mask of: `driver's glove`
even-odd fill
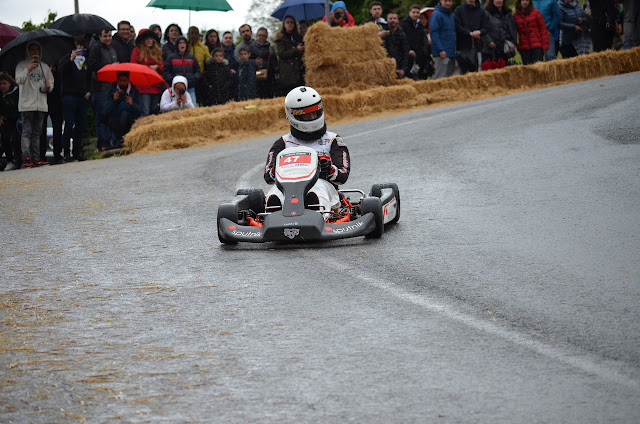
[[[330,180],[334,180],[337,175],[337,168],[332,163],[331,158],[327,156],[323,156],[319,158],[320,171],[320,175],[324,178]]]

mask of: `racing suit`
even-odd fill
[[[273,177],[277,154],[288,147],[304,146],[314,149],[321,156],[330,156],[332,163],[335,167],[335,171],[328,175],[321,175],[321,177],[336,185],[344,184],[347,180],[350,172],[350,158],[348,149],[340,136],[333,132],[325,131],[319,138],[309,141],[305,141],[295,137],[291,132],[281,137],[274,143],[269,152],[265,168],[264,179],[269,184],[273,184],[276,182]]]

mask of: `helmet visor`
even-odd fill
[[[323,111],[324,113],[322,102],[318,102],[317,104],[307,107],[303,108],[291,108],[291,114],[296,120],[304,122],[316,120],[323,116]]]

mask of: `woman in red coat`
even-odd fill
[[[540,11],[534,8],[531,0],[515,0],[515,6],[516,12],[514,16],[518,32],[519,40],[516,46],[521,55],[522,61],[524,65],[535,63],[543,60],[544,52],[549,49],[549,41],[547,27]]]
[[[135,47],[131,55],[131,63],[137,63],[145,65],[154,70],[162,77],[164,62],[162,59],[162,51],[158,45],[158,41],[154,32],[147,29],[144,29],[139,32],[136,42],[137,47]],[[141,106],[142,110],[141,117],[147,116],[154,112],[158,107],[161,95],[164,89],[163,84],[156,84],[152,86],[135,85],[141,95]]]

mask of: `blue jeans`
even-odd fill
[[[105,111],[105,105],[108,95],[108,91],[97,91],[92,93],[91,98],[92,105],[95,117],[95,121],[97,141],[97,147],[99,151],[102,147],[107,148],[110,144],[111,132],[102,115]]]
[[[549,61],[557,59],[557,54],[555,46],[555,38],[554,33],[550,32],[548,32],[549,42],[549,48],[545,53],[545,60]]]
[[[73,137],[73,157],[77,158],[82,156],[82,136],[85,126],[88,103],[82,95],[62,95],[63,114],[65,123],[63,135],[63,148],[65,157],[71,155],[70,141]]]
[[[160,94],[156,94],[140,93],[140,104],[142,111],[140,117],[149,116],[157,107],[159,103],[160,99]]]

